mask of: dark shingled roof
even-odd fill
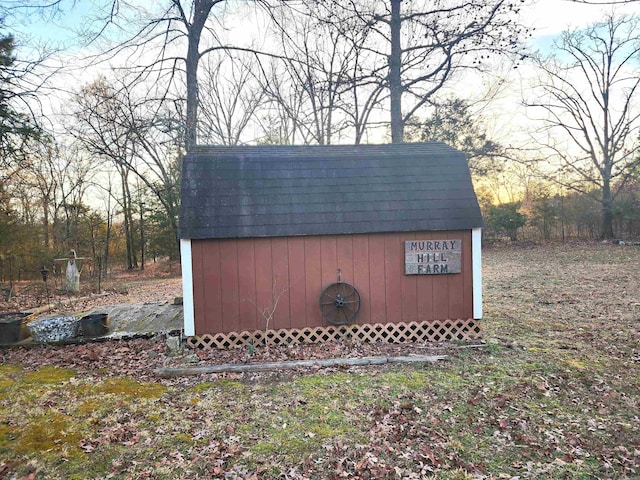
[[[184,158],[182,170],[182,203],[180,215],[180,237],[186,239],[254,237],[469,229],[483,226],[480,212],[464,154],[444,144],[435,142],[410,144],[303,146],[198,146]]]

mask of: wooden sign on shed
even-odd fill
[[[462,249],[462,239],[439,239],[437,240],[413,240],[405,241],[405,274],[409,275],[416,274],[432,274],[434,275],[443,274],[461,273]]]

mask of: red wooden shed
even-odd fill
[[[460,152],[441,143],[342,146],[197,146],[183,161],[182,201],[180,223],[185,322],[184,329],[193,347],[225,347],[263,340],[266,334],[274,343],[329,340],[349,335],[361,340],[401,341],[471,339],[479,337],[482,312],[481,250],[482,220],[465,156]]]

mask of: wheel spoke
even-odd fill
[[[353,319],[355,316],[355,310],[348,308],[346,308],[345,311],[345,317],[349,318],[347,319],[349,320]],[[348,316],[347,314],[348,311]]]
[[[348,309],[352,316],[352,320],[356,316],[360,308],[360,303],[359,299],[353,301],[345,302],[345,308]]]
[[[347,295],[345,295],[345,298],[347,298],[351,296],[355,293],[357,293],[356,289],[353,287],[352,286],[352,291]]]
[[[352,312],[354,311],[351,305],[349,304],[350,305],[345,304],[344,307],[344,309],[349,311]]]
[[[329,297],[331,300],[335,301],[336,299],[336,297],[333,297],[326,292],[325,293],[324,291],[323,296]]]

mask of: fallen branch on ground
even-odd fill
[[[352,366],[380,365],[388,363],[406,363],[433,362],[445,359],[447,356],[431,356],[420,355],[416,356],[380,357],[346,358],[319,359],[292,361],[270,362],[242,364],[228,364],[188,367],[166,368],[155,369],[154,373],[158,376],[165,378],[227,372],[233,372],[237,373],[263,371],[319,366],[319,367]]]

